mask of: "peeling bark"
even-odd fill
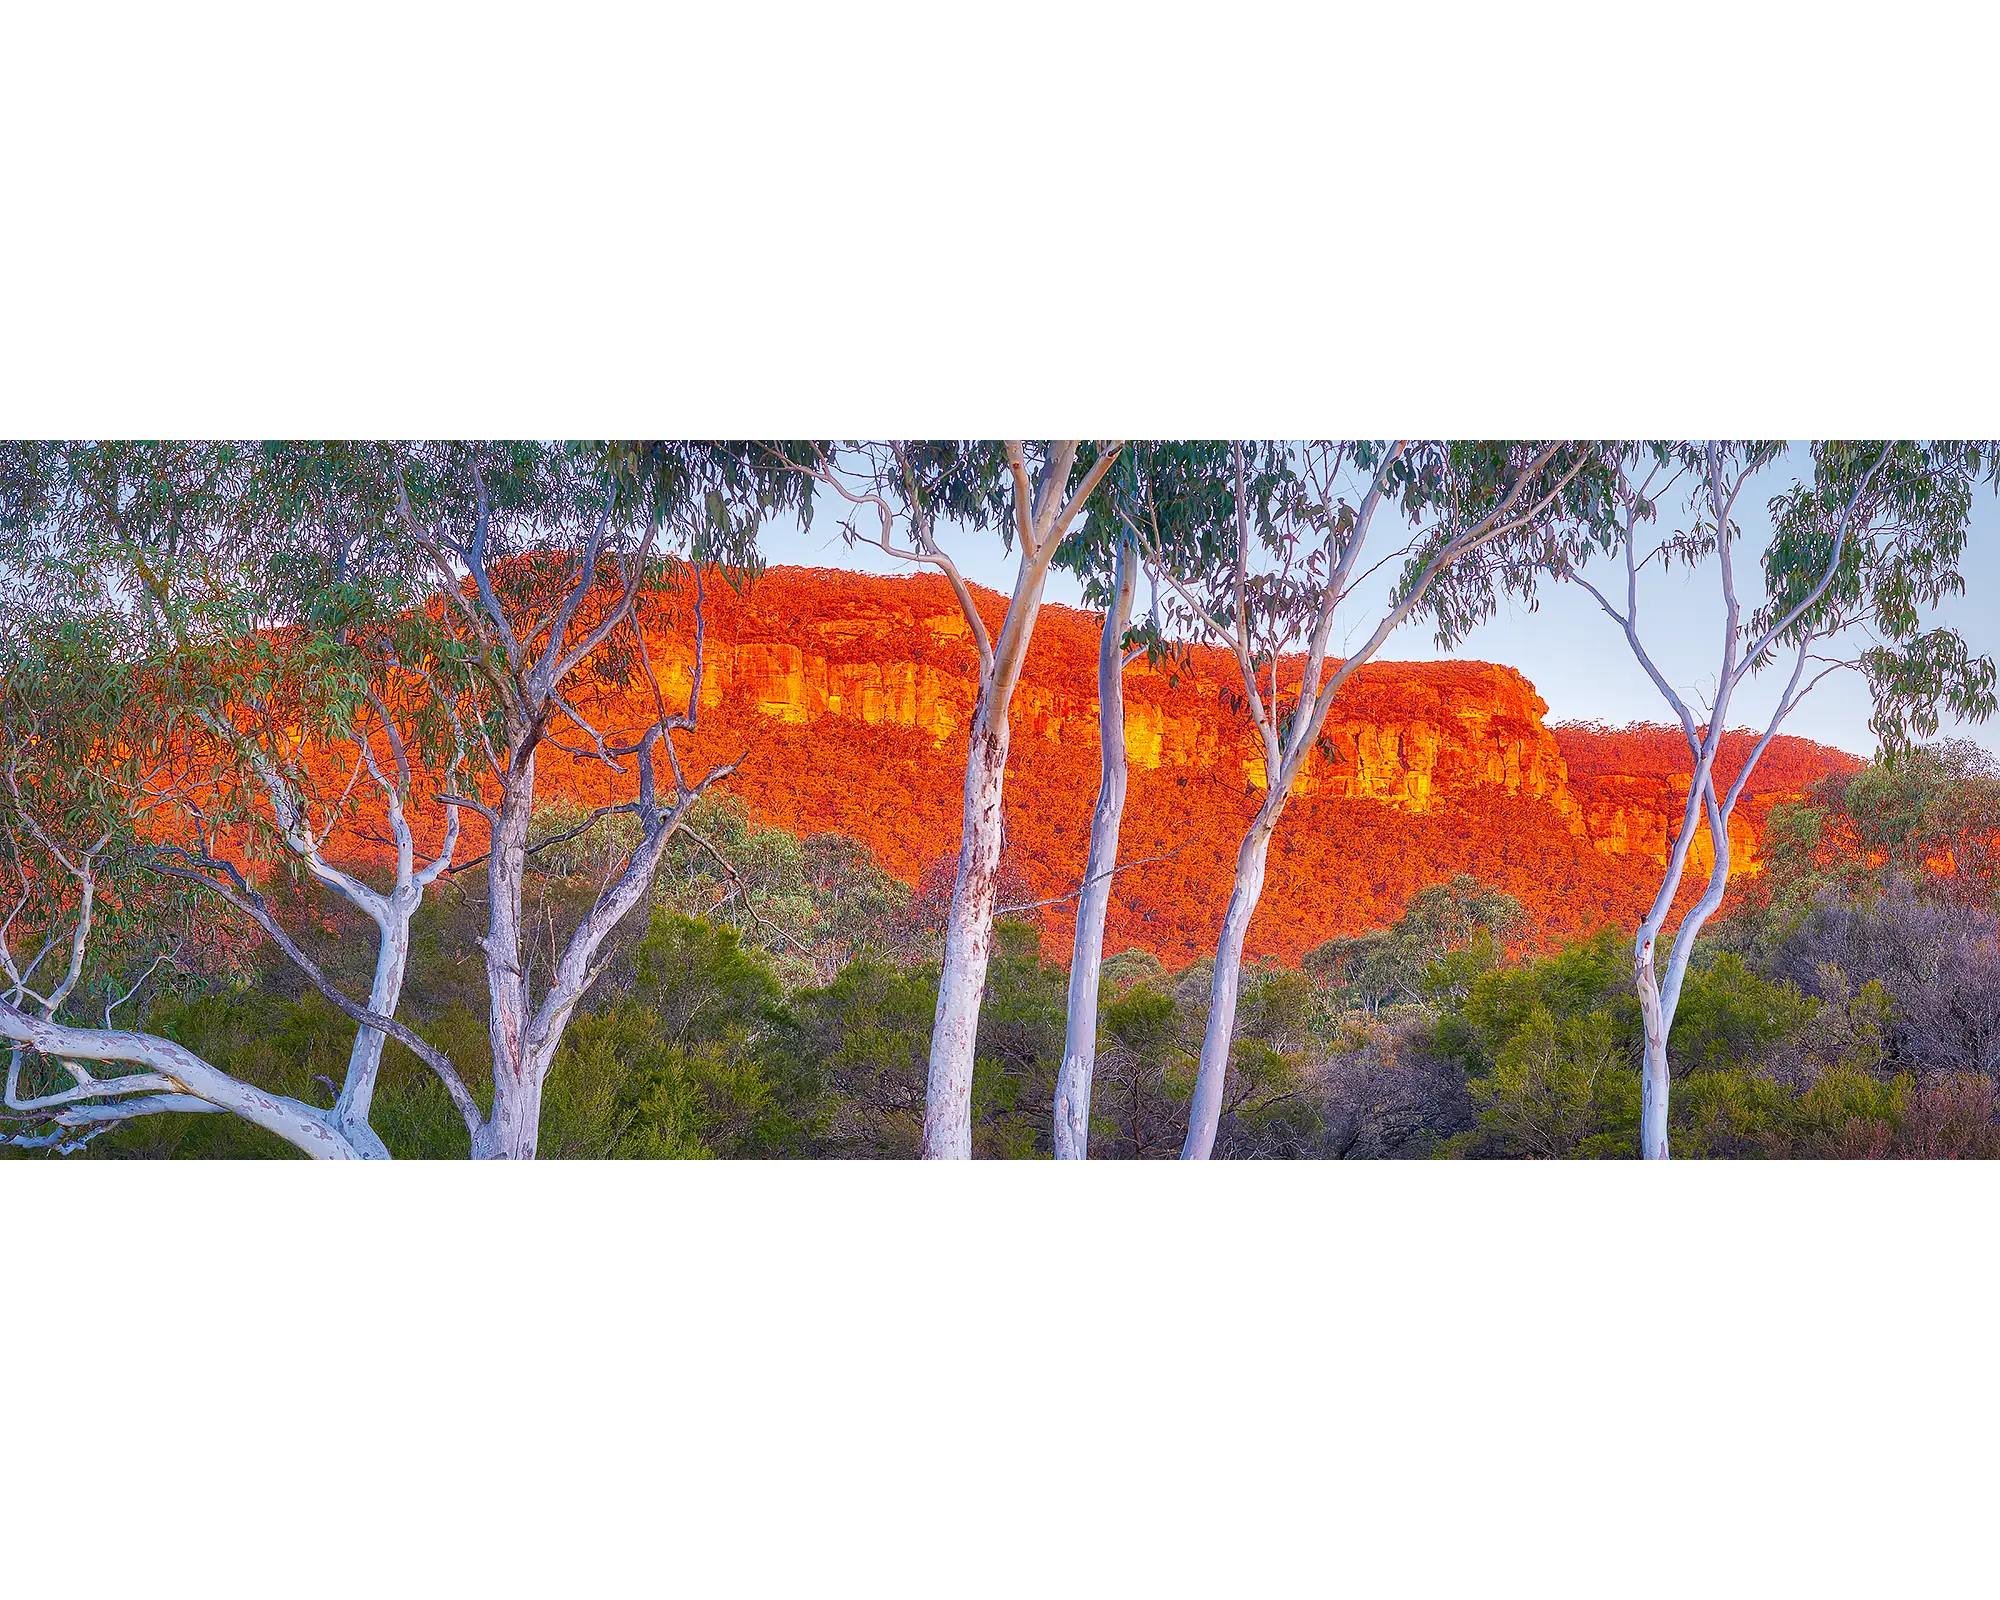
[[[1668,1116],[1670,1075],[1667,1048],[1668,1020],[1665,1015],[1654,965],[1652,944],[1649,938],[1641,944],[1635,963],[1635,979],[1641,1004],[1644,1038],[1640,1139],[1642,1159],[1669,1159]]]
[[[495,1072],[493,1114],[474,1137],[471,1154],[474,1159],[533,1160],[538,1153],[539,1122],[548,1066],[538,1062],[509,1067],[505,1073]]]
[[[522,946],[522,924],[528,837],[535,782],[536,748],[533,741],[519,741],[511,755],[488,858],[488,930],[481,940],[487,970],[489,997],[489,1042],[493,1067],[491,1116],[473,1136],[473,1158],[532,1159],[535,1154],[542,1086],[529,1052],[531,1017]]]
[[[925,1159],[970,1159],[972,1152],[970,1107],[979,1011],[992,948],[992,928],[1002,841],[1002,793],[1009,732],[1004,694],[1011,694],[1012,682],[983,693],[973,725],[967,771],[961,852],[947,929],[930,1052],[923,1133]]]

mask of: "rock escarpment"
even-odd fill
[[[1547,724],[1547,705],[1519,672],[1501,665],[1451,662],[1370,664],[1342,689],[1276,838],[1252,951],[1293,958],[1319,940],[1389,921],[1419,887],[1470,870],[1524,899],[1553,937],[1574,934],[1607,919],[1628,923],[1651,896],[1687,791],[1679,732]],[[738,593],[710,585],[696,755],[747,756],[733,787],[762,819],[801,831],[838,830],[866,840],[888,869],[912,880],[956,848],[964,750],[976,689],[976,646],[943,578],[882,578],[825,569],[777,568]],[[1140,663],[1126,672],[1127,744],[1133,772],[1122,856],[1135,865],[1114,894],[1110,938],[1181,960],[1203,952],[1228,894],[1236,842],[1266,779],[1231,657],[1200,648],[1175,671]],[[1073,889],[1096,790],[1096,615],[1048,605],[1041,614],[1011,711],[1013,735],[1007,802],[1010,855],[1040,896]],[[1767,756],[1732,825],[1732,876],[1754,872],[1764,817],[1823,773],[1854,766],[1851,756],[1784,739]],[[649,633],[653,663],[668,701],[686,702],[694,666],[691,612],[666,609]],[[602,771],[552,760],[547,787],[595,801]],[[999,628],[1004,598],[976,592],[989,631]],[[1051,939],[1067,939],[1063,907],[1045,919]],[[1705,837],[1691,851],[1696,878],[1709,870]]]

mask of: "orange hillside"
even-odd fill
[[[1546,939],[1578,936],[1609,920],[1629,925],[1649,898],[1685,793],[1685,752],[1677,730],[1545,724],[1546,704],[1514,669],[1455,660],[1365,667],[1343,692],[1326,727],[1331,755],[1312,758],[1275,839],[1250,951],[1294,962],[1312,944],[1393,921],[1416,891],[1463,870],[1522,898]],[[827,569],[776,568],[741,593],[710,585],[700,731],[682,743],[697,764],[749,753],[731,787],[761,821],[800,832],[839,831],[863,839],[886,869],[912,882],[958,844],[965,740],[975,693],[973,644],[944,579],[930,575],[886,579]],[[1141,664],[1126,674],[1131,779],[1121,859],[1162,858],[1121,873],[1111,906],[1106,948],[1142,946],[1175,963],[1209,952],[1230,888],[1235,849],[1265,777],[1243,714],[1228,702],[1237,680],[1230,657],[1205,648],[1179,683]],[[1041,614],[1015,703],[1006,807],[1010,861],[1039,897],[1067,893],[1079,880],[1097,783],[1095,674],[1098,622],[1093,614],[1050,605]],[[1764,818],[1823,774],[1859,766],[1851,755],[1784,737],[1764,756],[1731,834],[1734,870],[1753,873]],[[627,796],[603,767],[547,750],[541,793],[591,803]],[[686,700],[692,664],[692,613],[661,618],[651,638],[663,689]],[[612,693],[597,708],[605,730],[649,716],[650,695]],[[1046,948],[1065,949],[1071,932],[1067,905],[1044,914]],[[1004,598],[977,590],[983,615],[997,629]],[[1706,840],[1697,841],[1694,879],[1707,870]],[[1732,736],[1726,755],[1739,762],[1749,736]]]

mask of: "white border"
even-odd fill
[[[8,1316],[7,1563],[18,1593],[237,1595],[722,1593],[1031,1594],[1936,1594],[1984,1568],[1994,1392],[1988,1378],[1990,1168],[1904,1165],[1531,1166],[1441,1163],[1217,1168],[702,1164],[370,1169],[8,1165],[8,1215],[59,1219],[92,1245],[17,1243]]]
[[[119,4],[8,17],[0,431],[37,434],[1043,432],[1181,433],[1655,431],[1997,433],[1989,102],[1995,19],[1949,5],[1285,6],[446,7],[372,2],[332,10]],[[1934,1593],[1986,1582],[1992,1179],[1986,1169],[1421,1167],[1184,1172],[701,1167],[372,1172],[3,1164],[6,1572],[23,1594],[1171,1593]]]
[[[0,42],[14,68],[0,118],[11,160],[2,430],[64,434],[788,432],[1116,430],[1132,436],[1392,429],[1464,436],[1544,424],[1630,434],[1719,427],[1760,434],[1990,432],[1997,412],[1988,74],[2000,30],[1992,12],[1920,0],[1889,16],[1857,4],[1493,5],[1144,7],[1029,0],[995,13],[922,4],[460,7],[367,0],[340,10],[125,4],[11,16]]]

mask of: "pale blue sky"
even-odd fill
[[[1621,633],[1582,589],[1557,584],[1547,589],[1536,612],[1511,602],[1453,653],[1456,657],[1505,663],[1521,670],[1550,705],[1550,720],[1667,721],[1672,714],[1627,648]],[[1719,589],[1713,566],[1649,574],[1641,585],[1641,623],[1646,645],[1679,691],[1698,696],[1713,682],[1720,632]],[[1939,611],[1939,619],[1962,628],[1974,651],[2000,655],[2000,499],[1984,485],[1976,493],[1965,570],[1967,594]],[[1787,719],[1786,730],[1867,756],[1874,751],[1866,687],[1857,674],[1844,671],[1822,682]],[[838,511],[823,503],[810,534],[791,523],[769,525],[762,534],[762,551],[771,564],[821,565],[884,573],[913,570],[870,546],[849,549],[840,536]],[[958,532],[943,541],[969,579],[1006,592],[1012,586],[1013,561],[995,536]],[[1387,573],[1349,600],[1341,620],[1350,638],[1359,639],[1372,629],[1391,576]],[[1782,461],[1744,499],[1755,502],[1742,520],[1753,548],[1769,527],[1761,508],[1790,478]],[[1754,679],[1739,692],[1732,724],[1762,724],[1782,683]],[[1421,623],[1405,626],[1384,648],[1381,659],[1435,659],[1439,654]],[[1074,606],[1083,603],[1076,579],[1057,571],[1049,582],[1048,598]],[[1946,728],[2000,752],[2000,717],[1980,728]],[[1755,575],[1739,573],[1739,580],[1755,589]]]

